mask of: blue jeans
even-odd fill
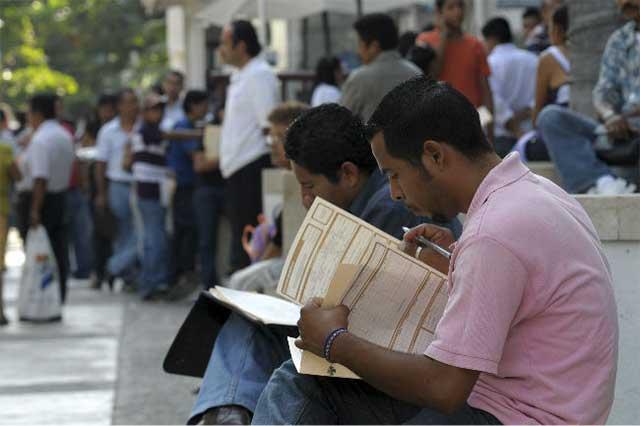
[[[289,360],[275,371],[260,398],[251,424],[484,424],[501,424],[493,415],[466,405],[453,415],[446,415],[431,409],[418,407],[395,399],[379,391],[362,381],[346,379],[330,378],[297,374],[293,362]]]
[[[273,371],[290,357],[286,337],[286,328],[258,326],[233,312],[219,332],[196,402],[192,410],[189,424],[196,424],[201,414],[212,408],[225,405],[240,405],[254,413],[257,402]]]
[[[166,209],[159,200],[139,198],[137,203],[143,220],[143,250],[141,279],[138,285],[138,292],[143,297],[148,296],[153,290],[167,289],[169,269],[168,268],[168,243],[165,225]]]
[[[612,175],[611,171],[607,165],[597,158],[593,145],[596,137],[595,130],[598,125],[596,121],[566,108],[554,105],[550,105],[543,109],[537,120],[537,126],[545,143],[551,158],[555,164],[566,190],[571,193],[580,193],[585,192],[594,185],[599,178],[606,175]]]
[[[220,283],[216,267],[216,258],[219,218],[223,211],[224,197],[224,189],[221,187],[209,186],[201,186],[196,188],[193,197],[193,207],[195,214],[198,238],[198,260],[201,284],[206,289]]]
[[[72,272],[75,277],[81,279],[89,278],[93,267],[93,250],[92,243],[93,225],[88,196],[81,189],[70,189],[67,193],[67,211],[70,217],[70,244],[73,249],[75,263],[75,267]]]
[[[114,276],[126,277],[135,271],[137,259],[137,238],[134,223],[134,219],[130,201],[130,195],[131,185],[113,181],[109,183],[109,205],[113,213],[117,219],[117,234],[113,244],[113,253],[108,262],[107,268],[109,273]]]

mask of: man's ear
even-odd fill
[[[423,144],[422,162],[427,171],[435,171],[444,169],[445,159],[445,151],[442,143],[436,141],[430,140],[426,140]]]
[[[354,186],[358,183],[360,176],[360,169],[354,163],[347,161],[342,164],[340,168],[340,177],[342,181],[350,186]]]

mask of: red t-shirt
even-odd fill
[[[487,53],[481,42],[471,35],[465,34],[460,38],[449,41],[446,46],[443,67],[438,79],[447,82],[465,95],[474,106],[479,107],[483,102],[482,96],[481,79],[488,77],[490,73],[490,68],[487,61]],[[436,30],[420,34],[415,43],[423,46],[427,44],[435,49],[440,43],[440,32]]]

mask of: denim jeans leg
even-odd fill
[[[88,197],[81,189],[72,189],[67,193],[68,205],[68,209],[70,216],[70,243],[72,244],[75,263],[75,268],[72,272],[76,278],[84,279],[88,278],[93,268],[93,254],[92,239],[93,228]]]
[[[158,200],[138,199],[138,207],[144,220],[142,270],[141,282],[139,283],[138,290],[141,297],[145,297],[155,290],[159,290],[167,287],[168,273],[168,246],[167,237],[165,229],[165,209]]]
[[[117,235],[114,242],[112,255],[108,262],[108,270],[111,275],[118,276],[123,276],[130,272],[135,266],[137,258],[137,241],[130,201],[130,193],[131,185],[117,182],[111,182],[109,186],[109,205],[113,213],[117,219]]]
[[[433,409],[423,408],[394,399],[364,382],[348,379],[330,378],[298,374],[292,361],[288,360],[275,371],[260,398],[251,424],[414,424],[499,424],[498,420],[490,414],[473,408],[466,404],[453,415],[445,415]]]
[[[600,177],[612,174],[608,166],[597,158],[593,145],[595,138],[595,129],[598,123],[582,115],[563,107],[551,105],[542,110],[537,121],[537,125],[551,157],[557,168],[566,190],[571,193],[579,193],[584,192],[594,185]]]
[[[212,408],[225,405],[240,405],[253,412],[256,408],[257,402],[273,371],[285,360],[290,358],[284,329],[258,326],[239,315],[232,313],[218,335],[197,399],[192,411],[189,423],[194,424],[204,412]]]
[[[201,186],[195,190],[193,199],[198,238],[198,260],[201,284],[207,289],[219,283],[219,277],[216,266],[217,243],[218,233],[218,224],[224,201],[224,192],[222,188],[205,186]]]

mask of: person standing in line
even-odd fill
[[[164,105],[163,98],[159,95],[151,93],[145,97],[142,114],[142,124],[139,132],[132,136],[132,144],[127,149],[126,158],[131,160],[131,165],[137,198],[137,205],[143,218],[142,223],[143,248],[142,261],[142,267],[138,291],[141,298],[147,301],[161,299],[165,296],[168,289],[169,269],[169,256],[168,237],[166,231],[166,208],[168,203],[164,200],[162,188],[168,176],[169,171],[166,165],[166,146],[159,126],[163,116]]]
[[[117,220],[117,232],[113,244],[113,254],[107,263],[107,272],[110,276],[123,278],[128,288],[135,288],[138,267],[137,238],[133,214],[131,206],[131,190],[132,174],[123,168],[124,153],[126,145],[130,144],[132,135],[138,131],[139,100],[137,95],[133,89],[127,88],[122,90],[118,96],[118,117],[104,125],[98,133],[95,175],[97,191],[95,202],[96,209],[102,211],[107,208],[111,209]]]
[[[270,166],[269,148],[266,143],[266,132],[269,126],[267,118],[268,114],[279,103],[278,80],[265,60],[259,56],[262,48],[253,25],[247,21],[238,20],[226,25],[221,35],[219,51],[223,62],[238,68],[232,75],[227,92],[222,128],[220,152],[220,171],[226,180],[225,201],[231,225],[231,263],[229,273],[250,265],[250,260],[243,248],[241,240],[244,228],[248,224],[257,225],[257,217],[262,211],[262,170]]]
[[[314,88],[311,100],[311,106],[317,106],[326,103],[337,103],[341,96],[340,86],[344,80],[344,75],[342,69],[342,65],[340,61],[337,57],[324,57],[317,62],[315,73]]]
[[[199,274],[199,282],[203,288],[207,289],[220,283],[220,276],[217,270],[216,263],[218,232],[218,224],[224,208],[224,181],[219,170],[219,159],[208,156],[202,140],[182,141],[185,150],[191,154],[195,176],[195,188],[193,198],[193,208],[195,215],[197,234],[197,262]],[[194,129],[197,123],[203,121],[209,109],[209,97],[207,91],[197,90],[189,90],[185,96],[183,105],[186,118],[176,128]]]
[[[63,304],[66,299],[66,284],[68,272],[68,258],[67,233],[65,221],[66,213],[66,200],[74,158],[73,142],[68,132],[57,120],[56,111],[57,96],[52,94],[39,94],[30,99],[28,112],[29,120],[34,132],[23,158],[27,189],[19,194],[18,211],[19,230],[24,242],[29,228],[43,225],[47,232],[57,263],[59,274],[61,300]]]
[[[487,54],[485,48],[479,40],[463,31],[466,8],[464,0],[436,0],[436,6],[438,25],[434,31],[424,32],[417,37],[416,44],[420,46],[430,45],[436,52],[436,57],[431,66],[431,75],[439,80],[445,81],[464,94],[476,108],[485,106],[492,115],[494,111],[494,106],[492,94],[488,78],[491,73],[487,60]],[[486,131],[491,143],[493,140],[493,126],[489,125]]]
[[[20,180],[20,172],[15,162],[14,157],[12,144],[8,141],[4,140],[2,135],[0,135],[0,327],[8,324],[8,320],[4,313],[3,296],[3,278],[5,267],[4,263],[9,226],[10,198],[12,182]],[[3,110],[0,110],[1,115]]]
[[[162,89],[166,98],[166,103],[160,128],[163,132],[168,133],[172,131],[177,123],[185,118],[181,97],[184,87],[184,75],[182,72],[175,70],[171,70],[166,75],[162,83]]]

